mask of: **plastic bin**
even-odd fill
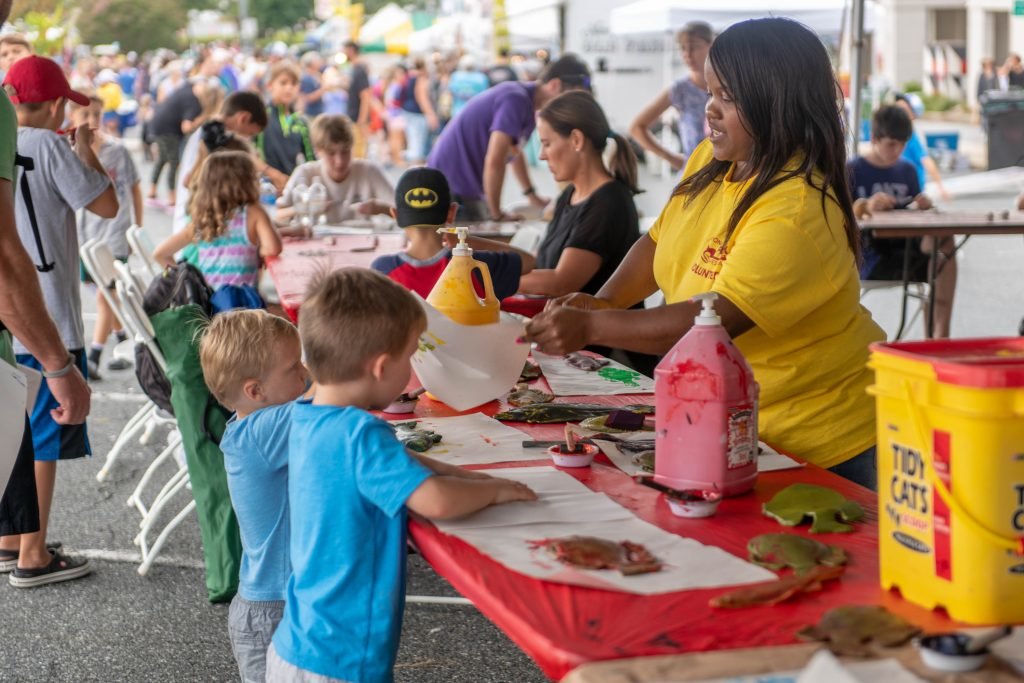
[[[981,111],[986,123],[988,143],[988,169],[990,170],[1024,164],[1024,91],[1013,91],[1004,93],[986,93],[981,100]]]
[[[1024,338],[998,339],[881,343],[872,345],[870,364],[876,373],[876,383],[868,389],[877,399],[880,583],[885,590],[897,586],[906,600],[928,608],[944,607],[953,619],[974,624],[1024,622]]]

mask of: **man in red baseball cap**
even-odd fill
[[[14,63],[4,79],[4,89],[15,104],[18,122],[16,165],[22,169],[15,185],[15,222],[20,241],[33,262],[48,314],[53,318],[62,343],[65,361],[56,370],[34,354],[32,340],[15,331],[14,349],[18,363],[39,370],[47,380],[40,389],[30,415],[39,519],[38,533],[0,532],[0,552],[10,572],[9,583],[16,588],[28,588],[83,577],[92,570],[87,559],[68,557],[60,549],[46,546],[46,533],[56,477],[56,461],[84,457],[90,453],[85,424],[67,424],[61,415],[61,396],[50,388],[50,380],[87,372],[79,279],[78,240],[75,213],[84,208],[104,218],[113,218],[119,209],[114,187],[92,149],[92,132],[86,127],[63,136],[56,133],[64,123],[66,102],[70,100],[87,105],[90,99],[72,90],[59,66],[49,59],[32,55]]]

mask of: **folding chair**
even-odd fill
[[[901,339],[906,331],[915,324],[918,318],[922,316],[927,308],[930,296],[929,289],[927,283],[917,282],[908,282],[893,280],[861,280],[861,290],[860,298],[862,302],[869,292],[887,289],[902,289],[899,325],[895,336],[895,340]],[[919,304],[907,321],[908,305],[909,299],[916,299]]]
[[[152,254],[154,250],[154,246],[142,227],[134,225],[128,229],[126,234],[127,240],[131,249],[132,253],[139,257],[150,277],[158,277],[163,270],[158,263],[153,259]]]
[[[187,467],[183,457],[177,457],[181,444],[181,434],[176,430],[169,435],[167,445],[148,467],[127,502],[128,506],[133,506],[141,513],[140,530],[133,542],[140,547],[142,562],[137,570],[140,575],[146,575],[170,534],[197,505],[192,498],[161,530],[151,545],[148,536],[153,531],[162,512],[172,498],[189,486]],[[149,349],[161,369],[166,369],[166,362],[155,340],[153,329],[142,307],[142,295],[129,269],[125,268],[120,271],[116,286],[117,292],[123,303],[123,310],[127,323],[138,341]],[[153,499],[147,504],[143,498],[143,493],[159,468],[173,456],[178,467],[174,474],[167,480]]]

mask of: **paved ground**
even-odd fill
[[[145,578],[137,575],[132,542],[140,517],[124,504],[141,472],[156,453],[156,444],[130,449],[105,483],[97,483],[94,477],[121,426],[143,404],[132,372],[110,373],[96,385],[90,431],[96,458],[61,465],[50,537],[94,557],[95,571],[91,577],[71,583],[21,592],[0,583],[0,681],[237,681],[225,631],[227,606],[206,603],[198,528],[194,516],[187,519],[171,538],[160,561]],[[501,633],[471,606],[409,605],[395,678],[400,682],[447,683],[473,682],[532,683],[545,680],[537,668]],[[1024,248],[1021,238],[976,238],[963,249],[954,332],[956,336],[1013,335],[1024,310],[1024,285],[1020,277]],[[418,558],[410,558],[410,594],[454,596],[452,589]],[[648,192],[638,197],[639,208],[647,214],[655,213],[669,194],[672,180],[646,177]],[[874,315],[890,333],[896,324],[895,292],[878,292],[866,301]],[[988,210],[1009,208],[1016,189],[954,202],[956,207]],[[157,239],[167,232],[170,220],[163,214],[147,211],[146,223]],[[553,185],[546,172],[534,171],[537,187],[550,193]],[[87,327],[92,328],[93,293],[86,293]],[[510,190],[508,200],[517,199],[518,192]]]

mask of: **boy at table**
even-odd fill
[[[381,275],[365,269],[345,267],[312,283],[300,317],[300,331],[307,364],[316,386],[314,398],[294,403],[290,432],[288,490],[291,519],[291,576],[288,582],[285,612],[267,656],[267,682],[336,681],[391,683],[404,607],[407,509],[432,520],[465,516],[493,504],[536,499],[535,494],[523,484],[463,470],[407,452],[389,425],[367,411],[383,409],[405,389],[411,374],[410,360],[426,327],[424,311],[413,295]]]
[[[400,178],[394,195],[395,207],[391,212],[399,227],[404,229],[409,241],[406,251],[378,257],[371,263],[371,267],[426,299],[451,259],[451,253],[438,229],[454,222],[458,205],[452,202],[449,186],[445,175],[439,170],[423,167],[408,170]],[[503,252],[474,250],[472,257],[487,264],[493,284],[496,297],[500,300],[514,295],[519,290],[520,276],[533,270],[535,262],[534,256],[522,250]]]
[[[917,172],[911,164],[900,156],[913,133],[912,121],[902,107],[892,105],[879,108],[873,116],[871,146],[869,154],[849,160],[848,167],[855,214],[859,220],[870,216],[875,212],[909,209],[927,210],[933,206],[929,197],[922,192]],[[935,247],[936,238],[910,239],[877,239],[864,232],[862,238],[863,259],[860,268],[861,280],[902,280],[905,249],[911,248],[909,281],[926,282],[929,257]],[[952,237],[942,240],[934,288],[935,312],[934,336],[941,339],[949,336],[957,269]]]
[[[229,638],[242,683],[261,682],[265,679],[267,646],[283,614],[286,584],[290,571],[289,549],[288,466],[288,437],[293,403],[306,389],[307,373],[301,359],[299,333],[290,322],[259,309],[230,311],[215,317],[207,329],[200,345],[200,359],[206,383],[216,400],[236,413],[228,422],[221,443],[230,495],[239,526],[243,550],[238,591],[231,603],[228,616]]]
[[[326,187],[327,201],[326,222],[334,224],[364,216],[389,215],[394,188],[381,167],[372,161],[351,159],[354,139],[351,123],[346,116],[322,114],[313,121],[310,133],[317,160],[302,164],[294,170],[278,203],[277,221],[286,222],[294,215],[295,188],[300,185],[310,186],[317,180]]]

